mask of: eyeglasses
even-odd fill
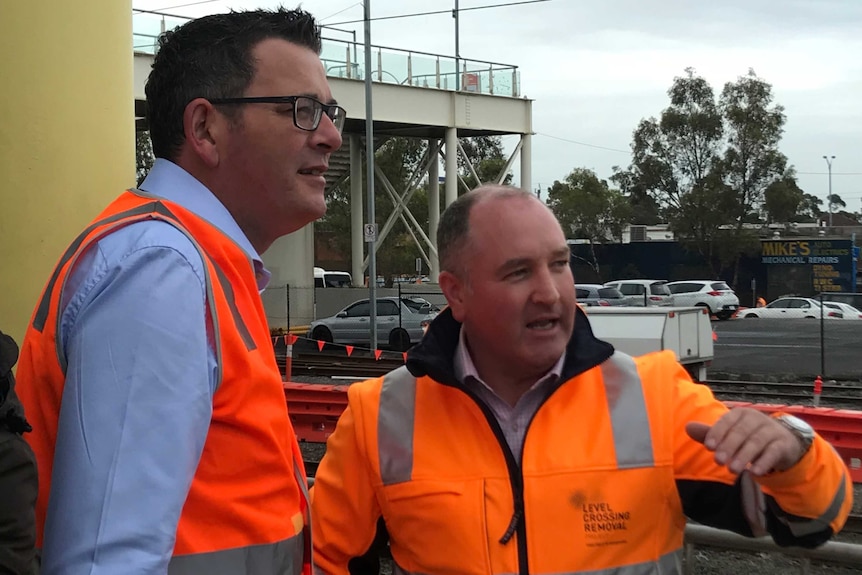
[[[328,116],[340,133],[342,132],[346,118],[346,109],[334,104],[325,104],[311,97],[305,96],[275,96],[271,97],[244,97],[213,99],[208,100],[215,105],[248,104],[264,103],[273,104],[293,104],[293,121],[296,127],[305,131],[314,131],[318,128],[324,113]]]

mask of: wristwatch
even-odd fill
[[[793,415],[782,413],[775,413],[773,418],[793,433],[800,441],[803,447],[803,455],[807,453],[813,442],[815,435],[814,429],[805,421]]]

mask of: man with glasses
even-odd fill
[[[146,88],[149,128],[157,161],[139,189],[125,191],[70,245],[50,279],[25,337],[19,367],[19,393],[35,428],[29,439],[40,467],[37,525],[43,575],[130,573],[296,575],[309,568],[308,507],[301,456],[288,416],[260,295],[270,277],[259,256],[279,237],[297,230],[325,214],[324,179],[331,153],[341,146],[345,112],[333,99],[320,58],[320,35],[313,17],[304,11],[278,9],[219,14],[194,20],[163,35]]]

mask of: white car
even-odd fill
[[[615,280],[610,282],[606,282],[603,286],[617,288],[624,296],[628,306],[637,307],[670,306],[674,305],[671,293],[666,286],[667,282],[663,280],[635,279],[630,279],[626,280]]]
[[[845,320],[858,320],[862,319],[862,311],[849,304],[837,302],[825,301],[822,303],[827,309],[840,312]]]
[[[704,307],[708,309],[710,314],[715,316],[720,320],[726,320],[732,317],[739,307],[739,300],[736,294],[724,281],[714,280],[687,280],[670,282],[666,284],[673,296],[673,302],[675,306],[689,306]]]
[[[785,297],[774,300],[764,307],[758,308],[748,308],[742,314],[742,318],[802,318],[819,319],[821,315],[820,303],[816,299],[797,297]],[[843,319],[843,314],[837,311],[831,310],[823,310],[823,317],[827,319]]]

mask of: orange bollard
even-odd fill
[[[285,381],[290,382],[292,373],[292,353],[293,345],[299,337],[293,334],[287,334],[283,337],[285,338],[286,347],[285,366],[284,375]]]
[[[819,374],[815,379],[814,384],[814,389],[813,404],[816,408],[819,405],[821,393],[822,393],[822,378]]]

